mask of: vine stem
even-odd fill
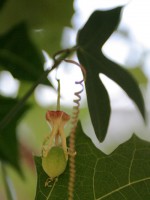
[[[40,77],[32,86],[27,92],[13,108],[12,106],[12,108],[4,117],[0,122],[0,130],[4,129],[11,121],[16,115],[24,105],[27,100],[31,95],[34,91],[37,86],[44,80],[45,80],[49,73],[54,69],[68,56],[69,56],[70,53],[76,49],[76,47],[74,47],[70,49],[63,50],[61,54],[58,58],[54,60],[54,64],[52,66],[50,70],[48,70],[44,71],[42,75]]]
[[[2,172],[3,179],[6,193],[7,195],[7,199],[10,200],[15,200],[16,199],[14,193],[15,195],[14,191],[14,187],[13,189],[12,186],[6,171],[5,165],[3,164],[1,164]]]

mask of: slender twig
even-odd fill
[[[57,60],[56,58],[55,61],[53,65],[50,70],[48,70],[44,71],[40,78],[37,80],[27,92],[13,108],[8,112],[0,122],[0,130],[1,130],[7,126],[20,110],[24,105],[27,100],[31,95],[34,91],[37,86],[42,82],[44,81],[42,80],[45,80],[49,73],[59,65],[74,49],[75,48],[70,49],[70,52],[68,48],[67,51],[62,51],[62,53]]]
[[[10,181],[6,171],[5,165],[3,164],[1,164],[2,172],[3,179],[6,193],[7,197],[8,200],[16,200],[15,196],[14,195],[14,190],[13,189],[15,188],[12,188],[12,184],[11,186]]]

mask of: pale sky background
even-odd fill
[[[122,65],[133,65],[138,63],[140,55],[143,51],[150,52],[150,29],[149,23],[150,19],[150,2],[147,0],[123,0],[94,0],[90,1],[84,0],[76,0],[74,5],[77,12],[73,17],[72,22],[74,29],[68,28],[65,29],[63,39],[67,34],[67,38],[70,38],[70,45],[74,45],[76,37],[77,30],[82,27],[94,10],[103,9],[108,9],[127,4],[123,11],[121,22],[118,29],[123,30],[127,30],[133,45],[131,47],[131,41],[127,41],[124,37],[114,33],[103,47],[103,51],[109,58]],[[94,134],[93,127],[91,126],[85,126],[83,121],[84,130],[92,139],[98,148],[106,152],[110,151],[120,143],[123,142],[129,138],[134,131],[143,138],[150,140],[150,125],[145,126],[140,115],[133,104],[120,88],[114,83],[102,75],[102,79],[107,88],[110,95],[113,110],[107,137],[103,144],[99,144]],[[75,90],[79,90],[75,86],[74,82],[82,79],[80,69],[74,66],[74,71],[70,70],[69,64],[64,64],[63,62],[57,73],[57,77],[61,79],[61,86],[63,93],[63,97],[62,104],[71,104]],[[8,72],[2,72],[0,75],[0,92],[8,96],[15,96],[19,87],[19,82],[12,77]],[[46,87],[38,86],[35,92],[35,95],[39,104],[43,106],[48,106],[56,102],[56,94],[53,89]],[[150,65],[150,53],[149,53],[145,60],[143,68],[145,73],[150,76],[149,63]],[[150,99],[149,88],[147,88],[144,94],[147,103]],[[52,77],[52,81],[56,86],[56,70],[49,76]],[[44,67],[51,67],[51,60],[48,60]],[[135,53],[134,57],[129,59],[129,56],[133,50]],[[61,78],[61,75],[64,71],[64,68],[67,68],[67,73]],[[89,118],[85,119],[85,124],[90,124],[90,119]],[[85,104],[84,97],[81,102]],[[63,45],[65,47],[64,42]]]

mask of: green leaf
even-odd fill
[[[138,84],[131,74],[125,69],[120,67],[120,66],[106,58],[101,54],[100,57],[102,67],[100,67],[101,74],[102,73],[103,73],[111,79],[115,81],[127,94],[133,101],[137,106],[143,117],[145,120],[145,112],[144,101],[140,90],[138,86]],[[97,67],[98,69],[98,66]]]
[[[12,165],[12,166],[20,172],[21,172],[20,166],[19,163],[20,163],[19,158],[19,154],[18,143],[16,135],[16,129],[18,122],[22,116],[29,107],[29,106],[26,105],[12,120],[6,128],[0,129],[0,159],[5,162]],[[0,103],[1,107],[0,112],[0,122],[3,118],[9,111],[17,102],[17,100],[0,96]]]
[[[95,147],[90,139],[82,132],[80,124],[78,124],[76,135],[76,149],[77,153],[76,158],[76,178],[75,185],[74,200],[85,200],[89,199],[100,200],[113,200],[111,199],[120,200],[129,200],[134,199],[141,200],[148,200],[150,197],[150,193],[148,189],[150,186],[150,172],[149,168],[150,158],[150,143],[145,141],[141,140],[134,135],[128,141],[121,145],[113,152],[109,155],[106,155],[99,150]],[[40,200],[45,199],[49,200],[51,199],[55,200],[57,199],[62,200],[67,199],[68,190],[68,185],[69,169],[67,168],[64,174],[58,177],[58,181],[50,184],[53,187],[45,187],[45,182],[48,177],[43,170],[41,166],[41,157],[35,157],[36,166],[38,175],[37,188],[35,200]]]
[[[89,109],[92,122],[96,134],[99,141],[103,141],[105,137],[107,131],[109,120],[111,110],[110,105],[109,97],[107,91],[104,86],[102,82],[99,77],[99,73],[96,73],[98,72],[94,70],[97,68],[91,68],[93,62],[88,62],[90,61],[88,56],[83,54],[80,54],[80,51],[78,51],[78,57],[81,63],[85,63],[87,64],[83,66],[86,66],[86,87],[88,102],[88,107]]]
[[[107,133],[107,128],[109,123],[110,113],[110,107],[109,98],[103,86],[103,92],[99,89],[102,88],[102,83],[100,80],[98,81],[99,74],[102,73],[109,77],[122,87],[122,88],[127,94],[134,102],[137,106],[145,120],[145,110],[143,98],[137,83],[133,78],[126,70],[122,68],[117,64],[111,61],[104,56],[101,50],[102,46],[113,32],[117,26],[119,22],[120,18],[120,14],[122,7],[119,7],[114,9],[106,11],[95,11],[91,16],[83,28],[78,32],[77,43],[78,49],[77,54],[79,61],[84,67],[87,73],[86,88],[88,105],[92,123],[95,131],[95,133],[100,142],[104,140]]]
[[[80,31],[79,29],[77,40],[77,44],[88,51],[93,52],[95,55],[95,52],[99,51],[100,49],[106,41],[110,36],[115,29],[116,29],[120,19],[120,14],[122,7],[119,7],[114,9],[106,11],[95,11],[90,17],[84,26]]]
[[[74,12],[73,7],[73,0],[72,0],[65,2],[62,0],[49,0],[45,1],[41,0],[31,0],[33,1],[27,0],[9,0],[2,13],[0,13],[0,25],[1,29],[0,31],[3,32],[9,29],[15,25],[23,21],[25,21],[30,29],[30,33],[35,41],[36,41],[40,49],[44,49],[44,50],[48,51],[48,53],[52,54],[59,50],[61,45],[60,44],[64,27],[72,25],[71,24],[71,18]]]
[[[43,72],[44,59],[42,55],[36,48],[29,38],[27,28],[25,24],[19,24],[7,33],[1,36],[0,37],[0,65],[6,70],[10,71],[14,77],[20,79],[18,80],[35,81],[40,77]],[[47,82],[43,82],[49,84],[48,81]]]

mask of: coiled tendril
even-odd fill
[[[71,120],[72,127],[70,132],[69,145],[69,155],[70,153],[69,162],[69,175],[68,192],[68,200],[73,200],[74,194],[75,177],[76,173],[75,164],[75,134],[78,120],[79,112],[81,97],[81,93],[82,93],[84,88],[83,84],[84,80],[80,80],[82,81],[76,81],[75,84],[80,84],[82,87],[83,88],[79,91],[74,93],[74,94],[77,98],[72,101],[77,105],[75,106],[73,106],[73,112]],[[66,60],[64,61],[69,62],[75,64],[81,68],[82,72],[85,79],[86,72],[83,66],[82,66],[74,61],[70,60]]]

